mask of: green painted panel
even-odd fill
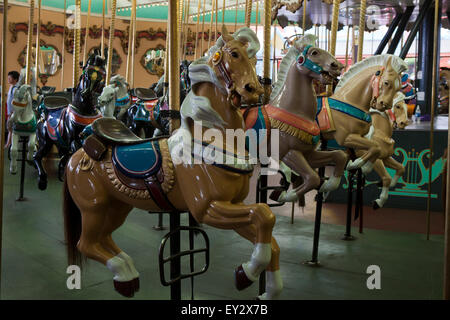
[[[60,9],[64,9],[64,0],[42,0],[42,6],[45,7],[50,7]],[[93,0],[91,4],[91,12],[95,14],[102,14],[102,9],[103,1],[101,0]],[[82,12],[87,12],[88,8],[89,0],[81,0],[81,8]],[[67,0],[66,3],[67,8],[68,8],[73,5],[75,5],[75,0]],[[17,2],[28,3],[29,3],[29,0],[16,0]],[[109,2],[106,2],[106,6],[107,4]]]

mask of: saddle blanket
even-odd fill
[[[136,113],[133,118],[134,121],[138,121],[151,122],[158,118],[159,114],[159,108],[158,99],[154,99],[156,100],[142,101],[138,102],[137,106],[138,108]]]
[[[63,128],[63,119],[67,110],[66,108],[61,109],[47,110],[48,113],[46,121],[47,123],[46,128],[50,139],[54,141],[60,140],[62,135],[61,135]]]
[[[116,169],[117,169],[123,174],[128,177],[136,179],[144,179],[153,175],[159,171],[162,163],[162,159],[159,146],[158,141],[151,141],[133,145],[115,146],[112,151],[112,161]]]

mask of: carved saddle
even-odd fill
[[[66,108],[71,102],[64,97],[60,96],[46,96],[43,101],[44,111],[46,115],[46,125],[47,133],[50,139],[54,141],[59,141],[60,143],[64,143],[62,137],[63,125],[63,121],[65,114],[67,110]]]
[[[112,173],[117,178],[115,181],[126,188],[118,189],[121,190],[130,190],[129,194],[138,194],[143,190],[147,191],[149,195],[161,209],[164,212],[177,211],[167,198],[166,195],[173,182],[173,173],[168,172],[168,162],[172,161],[166,156],[167,159],[163,159],[161,152],[162,147],[167,148],[167,144],[166,140],[159,141],[154,139],[142,139],[137,136],[127,127],[120,121],[113,118],[100,118],[92,123],[92,134],[84,141],[83,146],[84,151],[93,159],[97,161],[101,160],[107,152],[109,147],[111,150]],[[166,170],[162,170],[165,166]]]

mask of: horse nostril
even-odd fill
[[[246,92],[247,90],[250,94],[251,93],[255,90],[254,89],[250,84],[246,84],[245,86]]]

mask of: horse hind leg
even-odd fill
[[[374,164],[374,168],[375,172],[379,175],[382,180],[382,190],[378,199],[374,200],[373,205],[373,207],[375,210],[383,207],[387,200],[389,195],[389,189],[391,182],[391,178],[388,172],[387,172],[382,160],[378,159]]]
[[[45,190],[47,187],[47,174],[43,166],[42,161],[43,157],[47,155],[50,151],[53,145],[52,141],[48,137],[42,124],[43,123],[38,123],[37,135],[38,145],[38,149],[34,155],[34,162],[38,172],[38,188],[41,190]]]
[[[111,234],[124,223],[125,220],[132,208],[131,206],[125,205],[122,203],[116,203],[110,207],[114,207],[114,215],[107,215],[103,230],[102,245],[116,257],[123,260],[127,267],[119,271],[123,273],[120,281],[115,281],[114,286],[118,292],[126,296],[132,296],[135,292],[139,291],[140,286],[139,281],[139,273],[135,268],[133,259],[121,249],[116,244],[113,240]]]
[[[390,187],[392,188],[396,186],[398,182],[398,181],[403,175],[405,171],[405,167],[400,163],[391,157],[390,157],[383,160],[385,167],[392,169],[396,171],[394,177],[391,182]]]
[[[19,145],[19,141],[20,137],[18,134],[14,133],[13,133],[12,137],[11,150],[10,172],[12,174],[16,174],[17,172],[17,162]]]
[[[258,296],[258,299],[263,300],[271,300],[278,299],[281,293],[283,288],[283,284],[280,272],[279,261],[280,249],[274,237],[272,237],[271,244],[271,259],[266,269],[266,291],[262,295]],[[254,244],[256,240],[256,230],[255,225],[250,225],[245,227],[241,228],[235,230],[238,234],[245,238]]]
[[[269,264],[272,258],[272,230],[275,223],[275,216],[267,205],[260,203],[252,205],[237,204],[233,204],[227,201],[213,201],[207,210],[207,214],[203,217],[202,222],[215,227],[223,229],[231,229],[235,230],[252,225],[254,225],[256,231],[252,240],[255,245],[250,261],[239,266],[235,272],[235,283],[238,290],[242,290],[248,287],[257,280],[260,274]],[[275,257],[277,262],[279,257]]]

